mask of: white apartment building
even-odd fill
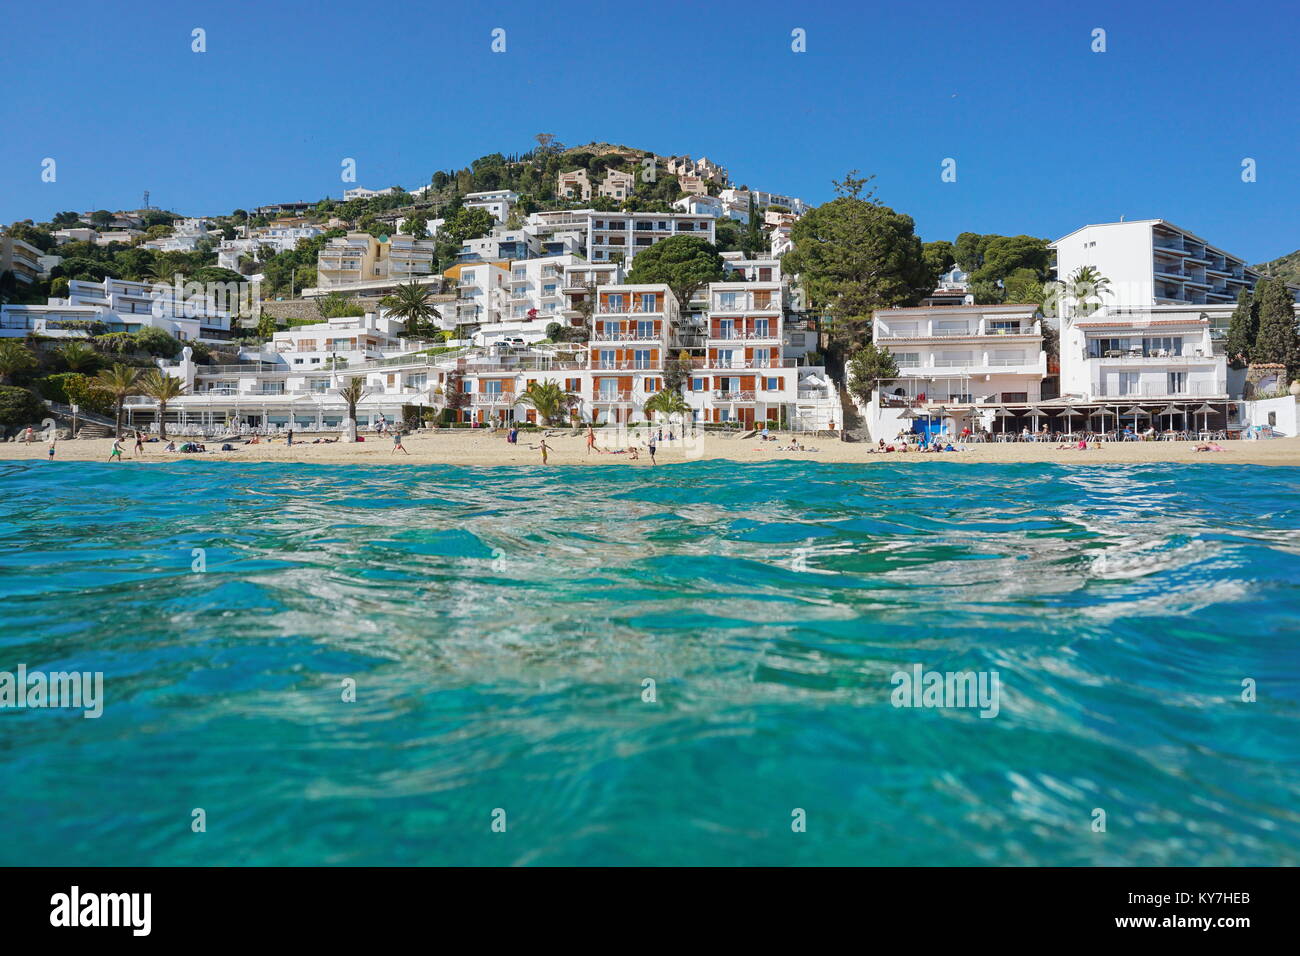
[[[477,261],[458,264],[447,271],[448,278],[454,280],[457,301],[439,308],[442,328],[450,330],[462,325],[490,326],[501,322],[510,315],[510,260]]]
[[[1215,353],[1211,321],[1203,309],[1194,306],[1162,305],[1130,308],[1107,308],[1088,316],[1061,319],[1061,391],[1064,396],[1099,402],[1154,400],[1228,399],[1226,356]]]
[[[1260,276],[1240,258],[1232,255],[1164,219],[1097,224],[1085,226],[1048,244],[1056,252],[1058,278],[1067,279],[1081,266],[1092,266],[1109,281],[1109,293],[1101,297],[1101,306],[1127,308],[1155,305],[1209,305],[1234,303],[1240,290],[1252,291]]]
[[[274,225],[258,229],[245,229],[246,237],[220,241],[217,246],[218,266],[233,271],[238,271],[239,259],[245,254],[256,258],[263,247],[268,247],[276,253],[281,253],[294,250],[300,241],[317,237],[325,231],[320,227],[313,225]]]
[[[748,210],[752,196],[756,210],[761,211],[771,206],[782,206],[796,216],[803,216],[809,209],[808,205],[796,197],[756,190],[731,189],[720,190],[719,197],[723,201]]]
[[[57,338],[87,337],[87,330],[73,323],[98,322],[109,332],[135,332],[146,327],[158,328],[183,341],[223,342],[233,337],[235,324],[232,316],[242,306],[240,289],[213,290],[193,284],[188,286],[171,283],[147,283],[107,278],[102,283],[71,279],[67,298],[50,298],[45,305],[7,305],[0,308],[0,336],[15,337],[36,334]]]
[[[404,321],[378,313],[368,313],[364,315],[331,318],[318,323],[293,327],[276,333],[256,357],[259,361],[283,366],[284,370],[320,371],[341,368],[379,359],[387,355],[404,350],[404,341],[400,335],[404,328]]]
[[[715,242],[715,221],[713,217],[674,213],[606,213],[592,212],[589,216],[587,259],[593,263],[620,260],[630,265],[637,253],[673,235],[694,235]]]
[[[378,190],[374,190],[363,187],[355,187],[355,188],[344,191],[343,198],[345,202],[360,199],[367,199],[395,194],[398,190],[398,187],[390,187]]]
[[[1049,376],[1049,358],[1043,348],[1043,331],[1036,304],[1006,304],[1002,305],[948,305],[878,310],[873,314],[873,340],[877,346],[889,349],[899,369],[899,378],[880,383],[868,417],[873,438],[897,432],[900,410],[911,405],[960,406],[983,427],[992,429],[996,408],[1006,405],[1033,405],[1043,400],[1043,380]]]
[[[563,291],[566,270],[583,261],[573,254],[547,257],[515,260],[510,263],[508,306],[507,316],[511,321],[538,320],[544,325],[563,318],[566,303]]]
[[[716,197],[704,195],[693,195],[677,200],[673,203],[673,208],[681,212],[692,215],[710,216],[714,218],[730,218],[747,225],[749,220],[747,208],[741,209]]]
[[[179,220],[173,224],[173,230],[170,235],[142,243],[144,248],[167,252],[193,252],[197,247],[199,242],[209,236],[207,222],[202,219],[193,218]]]
[[[505,189],[489,191],[473,192],[465,195],[463,202],[465,208],[484,208],[493,216],[496,221],[503,223],[508,220],[512,209],[519,202],[519,194]]]

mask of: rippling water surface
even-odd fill
[[[31,462],[0,466],[0,669],[103,671],[106,705],[98,721],[60,710],[0,710],[0,864],[1300,864],[1300,471],[1228,466],[1086,467],[693,463],[664,469],[336,467],[185,462],[153,466]],[[967,710],[893,708],[891,674],[916,664],[938,671],[998,671],[1002,706],[993,720]],[[191,833],[192,809],[206,811],[207,833]],[[794,809],[806,812],[807,832],[791,832]],[[1256,681],[1258,700],[1241,701],[1245,678]],[[205,549],[206,572],[193,572],[194,548]],[[356,702],[342,701],[345,679],[356,680]],[[505,810],[506,833],[491,831],[496,809]],[[1096,808],[1106,811],[1106,832],[1092,832]],[[642,700],[645,679],[655,681],[656,703]]]

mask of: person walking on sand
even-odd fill
[[[30,425],[25,429],[24,436],[24,442],[29,445],[33,440],[34,434],[33,429]]]
[[[594,430],[591,424],[589,422],[586,439],[586,449],[588,456],[595,447],[595,437]]]
[[[57,436],[57,432],[55,429],[51,429],[47,440],[48,446],[48,460],[53,461],[55,457],[55,452]]]
[[[293,444],[293,429],[291,426],[287,431],[287,447],[291,447]]]
[[[548,453],[550,449],[546,442],[545,438],[542,438],[539,446],[538,446],[541,452],[542,461],[543,465],[548,464]]]
[[[133,452],[133,457],[140,457],[144,452],[144,442],[142,433],[137,430],[135,438],[135,442]]]
[[[656,436],[652,433],[649,438],[648,451],[653,466],[657,464],[655,456],[656,454]]]
[[[122,459],[123,446],[120,438],[114,438],[111,448],[110,462],[116,460],[120,462]]]
[[[402,434],[400,429],[393,429],[392,433],[393,445],[392,453],[396,453],[396,451],[401,450],[405,454],[409,456],[409,451],[402,445]]]

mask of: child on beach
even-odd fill
[[[110,462],[116,460],[120,462],[122,459],[123,446],[120,438],[114,438],[111,448]]]
[[[57,432],[51,428],[48,439],[48,460],[53,461],[55,457],[55,451],[57,436]]]
[[[142,433],[137,430],[135,438],[135,443],[133,453],[133,457],[138,457],[144,453],[144,442]]]
[[[662,439],[662,434],[657,437],[652,433],[649,438],[648,450],[652,465],[657,465],[656,458],[656,441]]]
[[[395,453],[398,449],[409,456],[409,451],[402,445],[402,435],[400,429],[394,429],[392,433],[393,446],[392,453]]]
[[[548,453],[550,449],[546,442],[545,438],[542,438],[539,446],[538,446],[541,452],[542,462],[543,465],[548,464]]]

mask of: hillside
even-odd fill
[[[1285,256],[1263,263],[1252,267],[1266,274],[1279,277],[1290,283],[1300,284],[1300,249]]]

